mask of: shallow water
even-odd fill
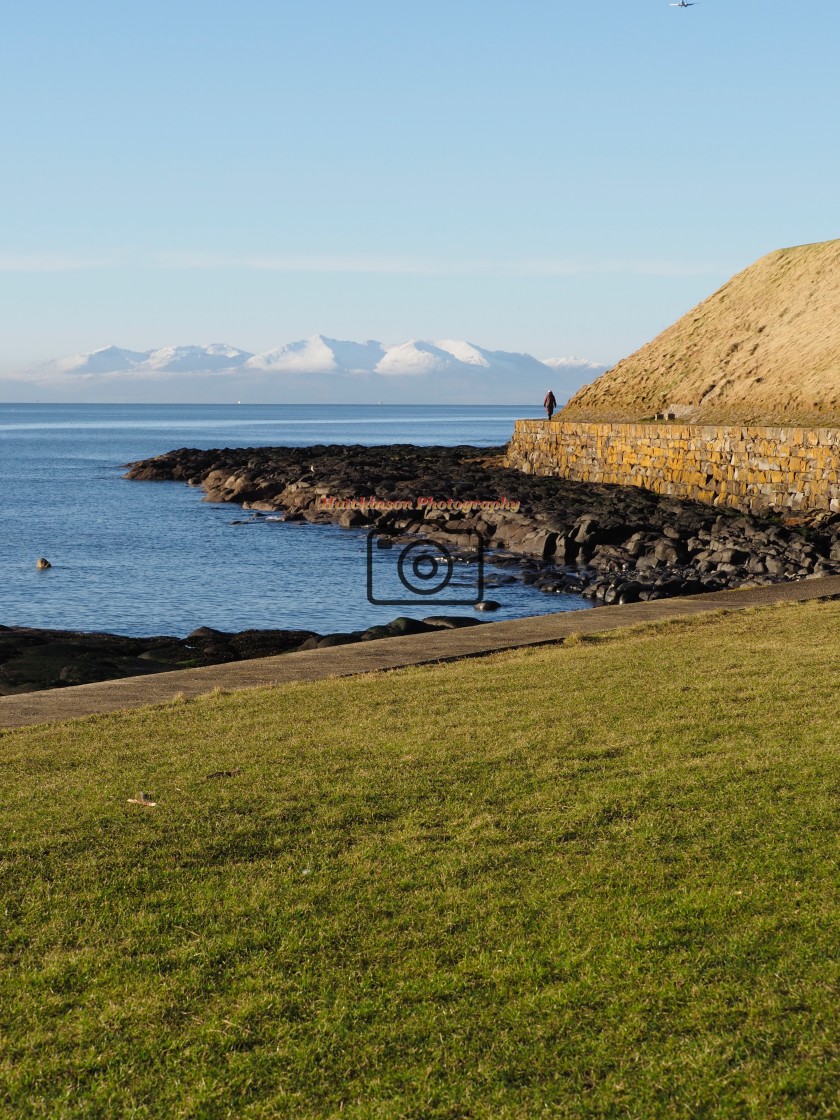
[[[405,443],[492,446],[508,441],[516,418],[530,413],[519,408],[454,406],[244,406],[0,405],[0,476],[2,523],[0,624],[131,633],[185,635],[202,624],[226,630],[278,627],[329,632],[362,628],[403,614],[418,618],[437,613],[475,615],[470,606],[449,607],[445,600],[474,597],[476,568],[459,564],[442,598],[412,595],[393,579],[400,551],[374,550],[374,597],[406,596],[402,604],[375,605],[368,601],[366,532],[264,519],[239,526],[230,523],[247,516],[236,506],[202,504],[201,492],[179,483],[134,483],[121,478],[127,462],[184,446],[204,448],[279,445]],[[494,620],[589,606],[576,596],[550,596],[521,585],[487,588],[487,595],[503,603]],[[46,556],[54,566],[48,571],[35,571],[36,558]],[[503,574],[488,564],[487,577]]]

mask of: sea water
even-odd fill
[[[323,633],[360,629],[404,614],[416,618],[439,613],[472,615],[477,573],[474,565],[456,565],[453,578],[439,596],[413,595],[390,569],[400,561],[401,550],[371,549],[366,531],[262,518],[234,526],[247,515],[238,506],[203,504],[201,491],[175,482],[132,482],[123,478],[126,463],[184,446],[196,448],[397,443],[492,446],[508,442],[516,418],[535,414],[527,409],[495,406],[71,405],[0,405],[0,624],[146,635],[185,635],[201,625],[231,631],[253,628],[311,629]],[[577,595],[549,595],[519,584],[487,588],[485,595],[501,602],[501,610],[486,618],[501,619],[587,607]],[[373,597],[401,602],[371,603],[367,564],[373,556]],[[43,555],[53,566],[38,572],[34,562]],[[491,579],[504,573],[486,564],[484,573]]]

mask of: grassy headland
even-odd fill
[[[838,868],[837,603],[822,602],[661,626],[454,665],[244,693],[3,734],[3,966],[0,982],[0,1109],[13,1116],[472,1118],[589,1117],[810,1117],[835,1115],[840,1083]],[[154,809],[127,803],[141,789],[154,795]]]
[[[737,275],[649,343],[577,393],[559,415],[563,419],[584,419],[610,421],[648,419],[661,412],[675,412],[678,418],[697,423],[805,424],[835,426],[840,422],[840,333],[836,311],[840,298],[840,239],[783,249],[767,255]]]

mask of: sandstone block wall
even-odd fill
[[[592,423],[557,420],[517,420],[508,451],[508,464],[527,473],[564,477],[581,481],[639,486],[664,494],[758,513],[772,509],[840,511],[840,428],[724,426],[671,423]]]

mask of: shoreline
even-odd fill
[[[629,603],[840,574],[840,514],[789,515],[776,513],[760,516],[656,494],[644,489],[528,475],[505,465],[506,447],[423,447],[401,444],[371,447],[334,445],[201,450],[183,448],[130,464],[125,478],[141,481],[180,481],[203,490],[205,502],[235,504],[251,514],[370,530],[399,542],[425,537],[468,555],[478,533],[483,539],[489,564],[507,569],[519,579],[545,592],[578,594],[597,603]],[[395,508],[377,508],[391,501]]]
[[[179,481],[204,491],[204,501],[239,506],[251,521],[264,517],[372,531],[398,543],[427,539],[448,550],[455,559],[470,560],[479,534],[486,545],[486,563],[501,572],[487,578],[487,588],[517,580],[546,593],[577,595],[595,605],[632,603],[840,574],[840,514],[758,517],[660,496],[642,489],[579,483],[524,474],[505,465],[505,447],[425,447],[405,444],[373,446],[351,445],[197,450],[183,448],[129,464],[126,478],[137,481]],[[197,667],[467,625],[480,625],[485,619],[434,614],[433,599],[426,620],[399,618],[361,630],[321,634],[312,630],[251,629],[234,633],[202,627],[185,637],[144,637],[28,627],[0,627],[0,695]]]
[[[384,625],[373,625],[364,630],[323,634],[309,630],[252,629],[233,633],[202,626],[183,638],[167,635],[141,637],[94,631],[63,630],[0,625],[0,697],[184,670],[247,661],[284,654],[418,634],[434,633],[482,624],[481,620],[440,614],[420,621],[401,616]]]

